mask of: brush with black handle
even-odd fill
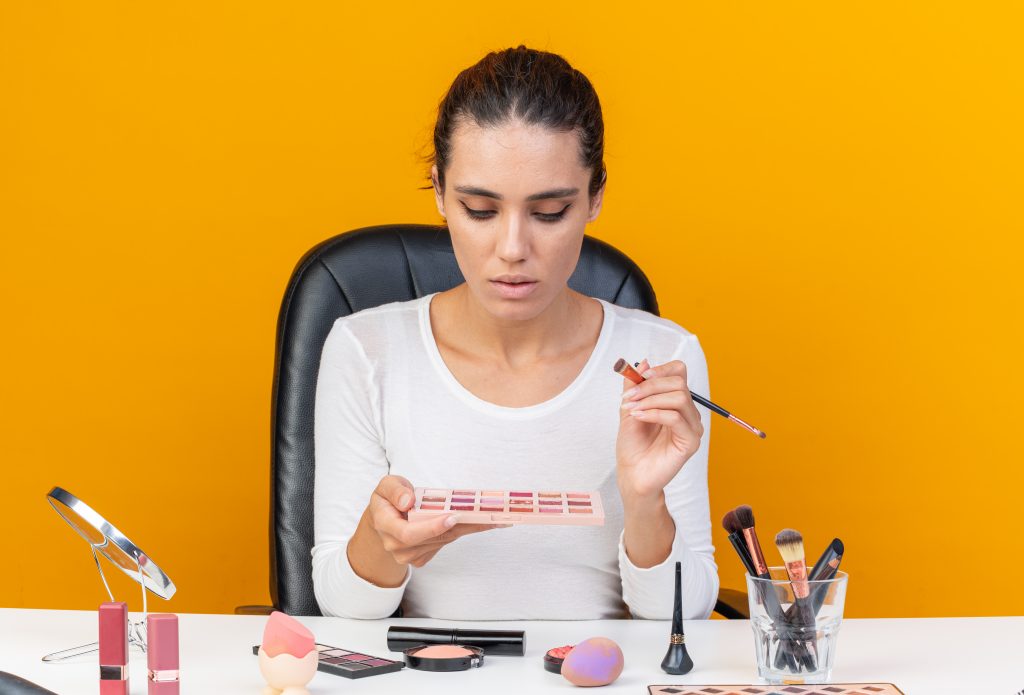
[[[791,638],[791,626],[786,617],[785,612],[772,584],[757,583],[761,600],[774,624],[781,643],[775,659],[775,667],[781,671],[787,664],[792,673],[799,672],[800,664],[810,666],[813,662],[802,643]],[[738,533],[744,542],[750,564],[748,570],[752,576],[768,580],[772,579],[757,536],[752,508],[748,505],[741,505],[735,509],[731,516],[727,514],[723,521],[730,524],[729,533]]]
[[[743,529],[734,510],[730,510],[723,516],[722,525],[727,532],[729,540],[748,574],[754,577],[760,576],[747,549],[743,534]],[[783,637],[777,651],[774,664],[776,669],[783,670],[788,666],[794,673],[798,668],[798,658],[792,653],[797,643]],[[772,601],[765,599],[765,586],[759,583],[757,587],[761,601],[776,627],[776,634],[783,634],[786,617],[778,600]]]
[[[784,529],[776,535],[775,542],[783,558],[793,591],[794,601],[792,608],[796,609],[794,624],[803,628],[806,636],[804,638],[810,646],[812,657],[817,654],[816,621],[811,599],[802,536],[799,532],[792,529]]]
[[[834,578],[842,560],[844,552],[844,544],[839,538],[835,538],[824,551],[810,571],[808,578],[808,582],[826,581]],[[811,584],[810,599],[813,615],[817,615],[828,593],[828,585],[817,585]],[[788,608],[785,615],[791,623],[795,618],[797,609],[795,604]]]

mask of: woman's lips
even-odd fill
[[[525,297],[532,293],[539,282],[533,281],[514,283],[491,280],[491,284],[496,288],[500,296],[509,299],[520,299]]]

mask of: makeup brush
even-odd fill
[[[732,421],[738,425],[748,430],[762,439],[767,438],[765,433],[733,415],[728,411],[712,402],[706,398],[695,393],[691,392],[691,399],[708,408],[712,411]],[[614,371],[636,384],[642,383],[645,379],[625,359],[619,358],[613,367]],[[635,363],[636,367],[640,363]]]
[[[838,570],[844,554],[844,544],[839,538],[835,538],[826,549],[811,570],[809,577],[810,581],[828,580],[834,578]],[[811,594],[811,602],[814,615],[818,613],[828,593],[828,587],[824,585],[812,587]]]
[[[723,527],[729,534],[729,539],[749,575],[756,577],[760,576],[753,562],[746,546],[743,532],[743,528],[734,509],[724,515],[722,523]],[[757,588],[761,601],[780,634],[785,636],[789,619],[773,591],[772,598],[768,599],[766,595],[768,587],[758,582]],[[776,656],[777,662],[775,667],[781,670],[787,662],[794,672],[799,669],[797,661],[803,659],[793,654],[803,652],[798,643],[783,637]]]
[[[824,551],[810,571],[808,578],[810,582],[831,580],[835,576],[841,562],[844,551],[844,545],[840,539],[835,538]],[[828,593],[828,585],[811,586],[810,593],[810,601],[813,615],[817,615]],[[797,608],[794,603],[786,612],[786,617],[789,622],[793,622],[797,617]]]
[[[682,675],[688,673],[693,667],[693,663],[686,649],[682,613],[681,580],[681,562],[676,561],[675,566],[675,586],[674,605],[670,643],[668,650],[661,664],[661,668],[667,673],[673,675]]]
[[[742,527],[737,519],[735,511],[731,510],[724,515],[722,525],[728,534],[728,537],[748,574],[752,576],[757,576],[757,572],[746,548],[742,532]]]
[[[811,636],[807,638],[811,645],[811,651],[816,654],[816,641],[814,637],[815,619],[809,595],[808,575],[806,566],[802,534],[792,529],[784,529],[776,535],[775,542],[783,558],[792,587],[794,596],[794,605],[797,611],[796,619],[792,622],[808,631]]]
[[[757,577],[768,580],[772,578],[763,554],[756,531],[753,510],[749,505],[740,505],[734,510],[736,519],[739,523]],[[762,591],[761,598],[781,637],[791,637],[793,622],[788,619],[773,585],[758,584]],[[812,660],[799,640],[789,639],[788,649],[780,648],[776,658],[788,660],[792,671],[799,671],[798,661],[807,665],[812,664]]]

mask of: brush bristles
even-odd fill
[[[620,374],[624,372],[628,366],[628,363],[623,358],[619,358],[615,364],[613,368],[615,372],[620,373]]]
[[[749,505],[741,505],[734,510],[737,519],[743,529],[752,528],[755,526],[753,510]]]
[[[832,549],[838,556],[842,556],[844,553],[844,546],[843,542],[839,539],[835,538],[832,543]]]
[[[742,533],[742,526],[737,519],[735,511],[729,511],[723,516],[722,525],[727,533]]]
[[[784,529],[776,535],[775,542],[782,556],[785,563],[801,562],[805,559],[802,536],[799,532],[792,529]]]

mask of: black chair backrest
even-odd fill
[[[315,389],[322,347],[336,318],[390,302],[410,300],[463,283],[447,228],[427,225],[385,225],[351,231],[319,243],[300,260],[291,277],[279,312],[272,398],[270,573],[271,597],[276,608],[292,615],[321,615],[313,592],[312,577],[314,456],[313,425]],[[646,276],[627,256],[608,244],[585,236],[579,263],[568,284],[576,291],[626,307],[658,313],[656,296]]]

